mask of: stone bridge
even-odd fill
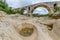
[[[33,5],[26,6],[21,8],[14,9],[14,11],[19,10],[27,10],[30,16],[31,14],[32,16],[33,11],[37,8],[39,7],[43,7],[47,9],[49,12],[49,13],[53,13],[54,6],[52,6],[56,3],[59,7],[60,6],[60,2],[46,2],[42,3],[38,3]]]

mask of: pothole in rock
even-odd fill
[[[22,27],[19,32],[20,35],[25,37],[29,37],[33,35],[35,31],[35,29],[36,29],[34,25],[28,23],[24,23],[23,22]]]
[[[31,35],[32,35],[32,34],[34,30],[35,29],[31,28],[25,27],[27,28],[22,28],[22,30],[20,30],[20,35],[25,36],[23,37],[27,37]]]

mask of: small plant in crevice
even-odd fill
[[[19,14],[24,15],[24,10],[19,10],[15,11],[15,13]]]
[[[60,11],[60,7],[56,6],[55,5],[54,12],[54,13],[58,11]]]
[[[53,9],[54,13],[58,11],[60,11],[60,7],[56,5],[58,4],[56,3],[52,6],[54,6],[54,11]]]

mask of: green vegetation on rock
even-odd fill
[[[52,14],[48,13],[50,14],[41,15],[37,14],[33,14],[34,17],[50,17],[54,14]]]
[[[3,11],[7,13],[8,14],[17,14],[15,13],[23,14],[23,10],[15,12],[16,11],[13,11],[11,7],[8,7],[8,3],[7,5],[6,0],[2,1],[4,0],[0,0],[0,11]]]
[[[58,12],[59,10],[60,12],[60,7],[56,5],[58,4],[56,2],[54,5],[54,13]]]
[[[60,11],[60,7],[56,6],[55,5],[54,12],[54,13],[58,11]]]

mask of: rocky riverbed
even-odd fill
[[[8,15],[4,12],[0,11],[0,40],[60,40],[60,19],[54,19],[47,17],[29,17],[22,15],[18,14],[14,14]]]

